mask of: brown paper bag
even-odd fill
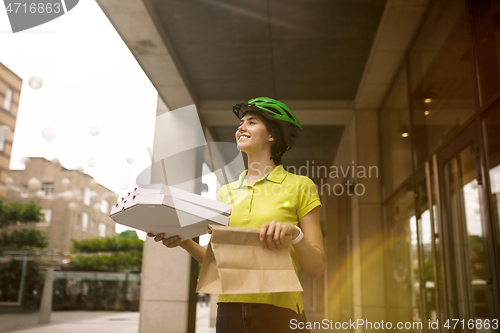
[[[303,291],[293,266],[289,251],[291,236],[287,235],[283,247],[278,250],[273,243],[273,250],[268,249],[266,243],[259,240],[259,229],[220,226],[210,225],[208,230],[212,235],[204,258],[196,291],[211,294],[242,294],[280,292],[292,292]]]

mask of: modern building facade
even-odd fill
[[[0,62],[0,185],[5,185],[5,180],[9,175],[9,166],[12,147],[13,133],[15,128],[22,84],[22,79]],[[5,186],[0,186],[0,196],[5,196],[6,193]]]
[[[350,326],[345,329],[366,332],[378,329],[373,323],[391,323],[392,328],[407,332],[495,332],[498,328],[492,320],[500,318],[500,231],[498,194],[500,182],[500,4],[489,0],[399,0],[324,2],[243,1],[236,3],[213,1],[195,2],[142,0],[98,0],[99,4],[159,92],[159,113],[195,103],[208,141],[234,141],[236,121],[231,112],[232,105],[261,95],[281,99],[294,111],[304,128],[297,146],[284,156],[284,164],[310,176],[318,184],[323,205],[322,223],[327,257],[327,272],[317,280],[301,272],[308,318],[312,321],[330,320],[337,324],[361,319],[373,325]],[[147,240],[143,271],[141,313],[141,332],[160,330],[167,321],[174,332],[192,332],[194,289],[192,260],[180,248],[168,251]]]
[[[49,240],[48,251],[68,252],[71,246],[71,239],[79,240],[98,237],[115,236],[115,223],[109,216],[110,208],[117,200],[118,195],[99,184],[90,176],[78,170],[72,170],[62,167],[57,160],[51,161],[41,158],[30,158],[25,161],[25,170],[11,170],[11,175],[7,181],[8,187],[6,201],[26,203],[32,201],[41,207],[45,217],[42,223],[29,223],[21,228],[35,228],[45,232]]]

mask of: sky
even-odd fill
[[[151,164],[148,147],[152,148],[157,102],[157,92],[125,44],[94,0],[80,0],[76,7],[59,18],[28,30],[13,35],[4,5],[0,5],[0,61],[23,80],[10,165],[10,169],[24,169],[23,157],[43,157],[51,160],[56,157],[63,167],[70,169],[82,168],[99,183],[122,196],[136,186],[136,176]],[[29,87],[28,81],[34,76],[40,77],[44,83],[40,89]],[[56,133],[51,141],[41,135],[44,131]],[[91,135],[91,129],[98,129],[98,135]]]

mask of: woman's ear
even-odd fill
[[[271,134],[269,137],[269,141],[274,141],[274,138]]]

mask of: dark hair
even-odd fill
[[[281,159],[282,155],[287,151],[287,147],[282,129],[278,122],[270,120],[256,112],[249,111],[248,113],[255,115],[258,119],[262,121],[266,127],[266,128],[271,134],[275,139],[271,145],[271,158],[276,166],[282,164]]]

